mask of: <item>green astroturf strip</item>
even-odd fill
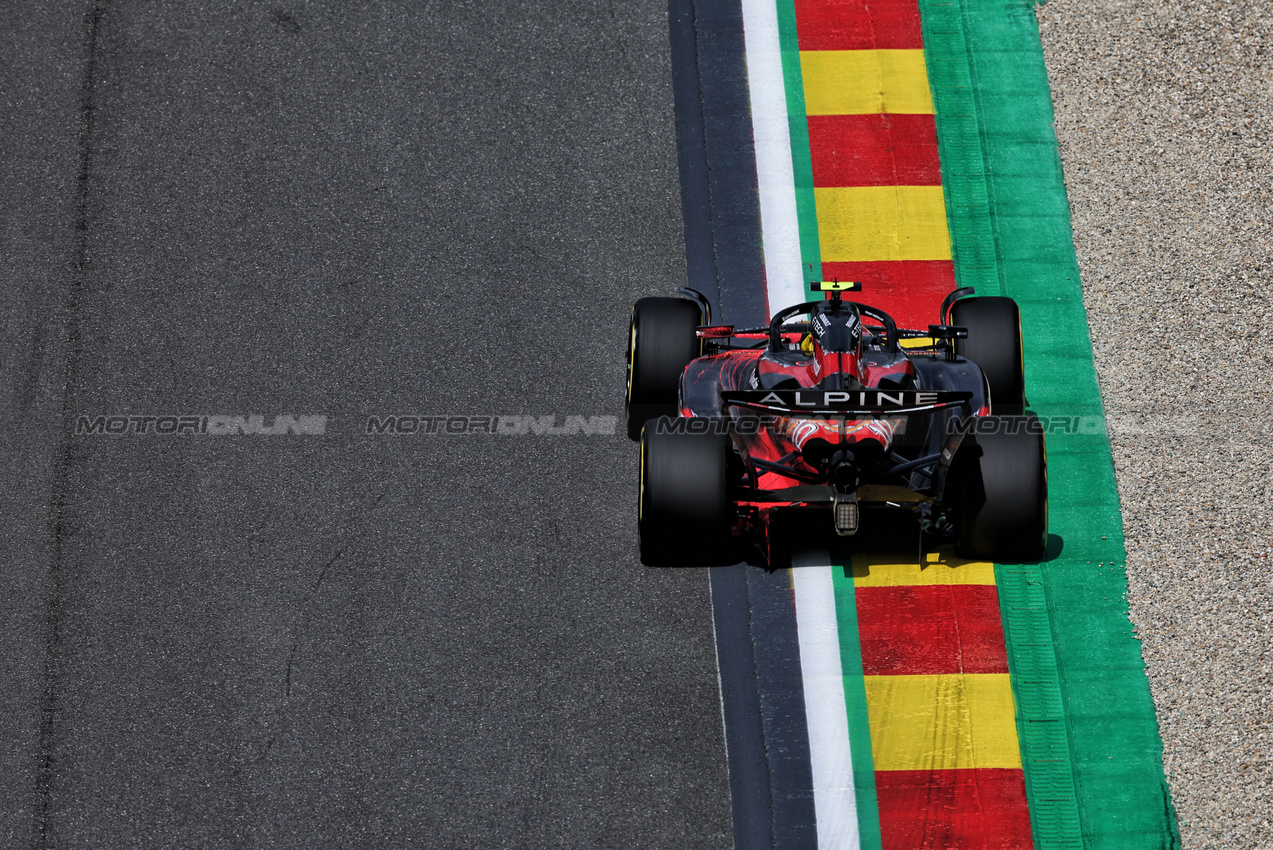
[[[837,623],[848,720],[860,843],[861,850],[879,850],[882,846],[875,776],[859,632],[854,583],[849,565],[832,565],[832,571]]]
[[[776,0],[776,4],[792,156],[793,173],[802,261],[807,281],[822,278],[819,236],[811,161],[811,154],[802,78],[794,0]]]
[[[1038,847],[1086,847],[1119,850],[1180,847],[1175,818],[1161,766],[1161,744],[1140,650],[1127,616],[1121,517],[1074,252],[1045,68],[1032,4],[1018,0],[920,0],[926,59],[936,107],[939,144],[957,280],[984,295],[1009,295],[1022,306],[1028,406],[1047,421],[1070,420],[1048,434],[1050,513],[1053,558],[1038,565],[996,566],[1035,841]]]

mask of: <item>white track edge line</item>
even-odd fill
[[[792,571],[798,636],[809,741],[818,847],[824,850],[858,850],[860,842],[847,715],[831,567],[825,554],[798,557]],[[756,157],[768,301],[770,312],[807,300],[801,255],[790,134],[775,0],[742,0],[746,57]]]
[[[807,300],[802,262],[790,136],[777,12],[774,0],[742,0],[745,47],[759,193],[766,282],[770,313]]]
[[[806,716],[809,732],[818,848],[858,848],[860,844],[852,759],[832,572],[823,552],[796,557],[792,571]]]

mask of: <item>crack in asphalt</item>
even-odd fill
[[[324,562],[315,581],[302,602],[298,619],[292,630],[293,642],[287,658],[285,676],[285,699],[291,698],[292,689],[293,666],[308,619],[313,601],[324,582],[331,568],[349,549],[354,543],[359,542],[367,534],[365,520],[376,511],[389,492],[390,485],[386,484],[371,505],[359,514],[357,526],[365,528],[363,532],[346,536],[340,542],[334,554]],[[390,478],[390,483],[397,481],[397,476]]]
[[[69,494],[73,449],[70,423],[74,412],[73,401],[83,350],[80,317],[90,261],[89,248],[89,188],[92,171],[93,131],[97,108],[95,97],[99,35],[110,0],[100,0],[87,8],[84,15],[84,69],[79,98],[80,123],[78,132],[79,164],[76,182],[75,218],[70,281],[64,309],[66,326],[66,360],[60,412],[61,434],[54,472],[49,524],[51,537],[48,598],[45,607],[45,650],[41,681],[38,763],[35,779],[35,816],[33,846],[40,849],[51,846],[51,819],[53,788],[56,766],[56,735],[62,699],[61,689],[63,626],[66,602],[63,540],[69,535]]]

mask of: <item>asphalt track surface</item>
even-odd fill
[[[641,568],[634,551],[636,451],[622,436],[374,437],[360,433],[367,414],[619,414],[628,305],[640,295],[670,292],[685,276],[665,3],[182,3],[122,1],[87,4],[23,3],[7,8],[0,31],[0,401],[0,559],[0,842],[9,847],[236,846],[729,847],[730,809],[706,574]],[[110,414],[323,414],[326,436],[73,437],[75,416]]]

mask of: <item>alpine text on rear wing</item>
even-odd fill
[[[917,413],[965,405],[971,402],[972,393],[964,391],[929,391],[864,389],[848,390],[827,390],[799,389],[795,390],[760,390],[723,392],[722,397],[724,404],[771,412],[831,415],[859,413],[867,414],[890,413]]]

